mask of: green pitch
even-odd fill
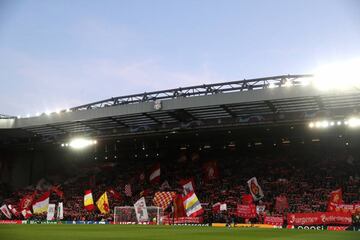
[[[225,228],[200,227],[178,226],[152,226],[130,225],[0,225],[0,240],[22,240],[26,239],[37,240],[86,240],[101,239],[109,240],[113,239],[142,240],[234,240],[249,240],[253,239],[260,240],[276,240],[287,239],[310,240],[360,240],[360,232],[338,232],[326,231],[304,230],[272,229],[255,229]]]

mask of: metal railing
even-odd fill
[[[302,75],[284,75],[261,78],[249,79],[220,83],[208,84],[187,87],[183,87],[165,90],[141,93],[142,94],[136,94],[114,97],[100,101],[95,102],[74,107],[69,110],[75,111],[100,108],[118,105],[134,104],[135,103],[157,101],[155,100],[175,99],[181,97],[190,97],[197,96],[212,95],[221,93],[238,92],[285,86],[293,86],[302,85],[305,79],[313,76],[309,74]]]

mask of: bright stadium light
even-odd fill
[[[313,85],[320,90],[337,90],[342,91],[360,87],[360,58],[356,58],[358,59],[354,59],[342,62],[337,62],[326,65],[320,67],[314,71]]]
[[[75,138],[70,141],[68,145],[72,148],[75,149],[83,149],[89,146],[96,144],[97,142],[98,141],[89,139],[81,138]]]
[[[271,82],[268,86],[270,88],[275,88],[277,86],[275,84]]]
[[[348,122],[348,126],[352,128],[359,127],[360,125],[360,119],[355,117],[353,117],[349,119]]]

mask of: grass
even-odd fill
[[[241,240],[249,240],[253,239],[264,240],[281,240],[286,239],[309,240],[356,240],[360,239],[360,232],[343,232],[304,230],[277,229],[223,228],[201,227],[179,226],[155,226],[133,225],[0,225],[0,240],[21,240],[25,239],[44,240],[83,240],[104,239],[102,240],[121,239],[134,240],[138,239],[147,240],[223,240],[230,240],[234,239]]]

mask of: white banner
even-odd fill
[[[256,177],[253,177],[247,181],[250,192],[252,194],[253,198],[255,201],[259,200],[264,197],[263,191],[262,190],[257,181]]]
[[[54,220],[55,210],[55,204],[49,204],[48,206],[47,215],[47,219],[48,221],[53,220]]]
[[[63,203],[61,202],[58,203],[57,212],[57,219],[59,220],[63,219]]]
[[[146,198],[142,197],[134,204],[135,211],[138,223],[139,222],[145,222],[149,221],[149,219],[146,204],[145,199]]]
[[[9,219],[11,219],[11,214],[7,206],[6,205],[5,203],[4,205],[0,207],[1,212]]]

